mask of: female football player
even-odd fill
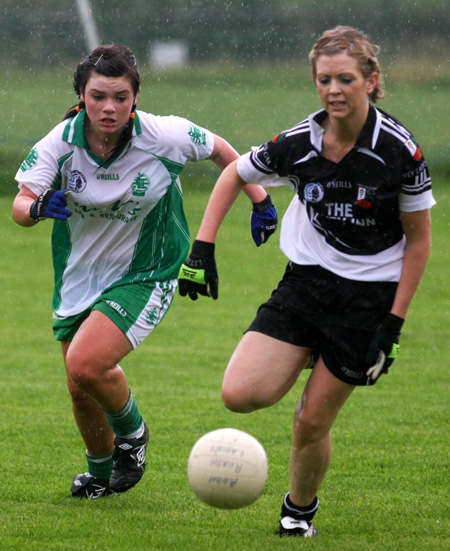
[[[231,164],[221,175],[214,189],[194,246],[212,266],[216,234],[228,208],[246,182],[260,182],[278,177],[296,192],[283,219],[280,237],[281,248],[289,260],[284,276],[268,301],[263,304],[233,354],[224,375],[222,395],[226,407],[237,412],[249,412],[275,404],[291,389],[303,368],[311,365],[310,356],[316,359],[295,413],[289,469],[290,489],[284,498],[278,535],[309,537],[317,533],[312,521],[319,504],[317,494],[329,465],[331,456],[330,430],[341,408],[357,386],[373,385],[392,363],[397,355],[400,332],[409,307],[425,269],[430,249],[430,209],[434,203],[428,169],[420,148],[410,133],[398,120],[373,105],[383,97],[377,51],[366,35],[352,28],[340,26],[324,33],[310,52],[314,84],[323,108]],[[187,280],[182,284],[188,292],[191,284]],[[190,257],[185,264],[193,265]]]
[[[16,175],[20,190],[13,204],[13,219],[22,226],[32,226],[47,218],[54,218],[52,245],[55,280],[53,301],[55,338],[61,342],[75,419],[86,447],[88,472],[75,477],[71,490],[73,497],[95,498],[127,490],[136,484],[144,474],[148,430],[118,362],[143,341],[162,320],[174,297],[179,269],[189,249],[189,232],[183,209],[183,200],[179,176],[187,161],[212,160],[221,170],[239,155],[225,140],[183,118],[172,116],[156,116],[135,109],[141,81],[135,55],[122,45],[99,46],[81,61],[74,74],[74,86],[79,102],[49,134],[35,145]],[[276,225],[276,213],[268,195],[260,185],[250,185],[244,189],[254,204],[252,216],[252,233],[258,247],[273,232]],[[208,293],[214,297],[217,291],[212,281]]]

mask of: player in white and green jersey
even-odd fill
[[[55,338],[61,341],[75,417],[87,449],[88,473],[76,476],[71,490],[74,497],[94,498],[130,489],[144,474],[148,429],[129,390],[126,378],[118,363],[156,327],[170,307],[177,285],[178,272],[189,248],[189,230],[183,208],[183,197],[179,175],[188,161],[212,160],[221,170],[239,156],[225,140],[181,117],[152,115],[135,109],[140,85],[140,78],[133,53],[121,45],[98,47],[79,64],[75,73],[74,88],[80,101],[50,133],[35,145],[16,174],[20,190],[14,202],[13,216],[18,225],[31,226],[46,218],[54,218],[52,247],[55,281],[53,301]],[[252,233],[256,230],[263,235],[258,244],[267,239],[276,224],[276,214],[269,197],[262,187],[250,184],[245,191],[253,203]]]

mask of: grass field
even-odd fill
[[[290,127],[321,107],[307,68],[293,64],[289,66],[255,67],[243,71],[228,67],[194,68],[187,72],[157,73],[142,70],[142,89],[138,102],[138,108],[157,114],[172,114],[184,116],[227,139],[241,152],[270,139],[281,131]],[[77,101],[72,88],[73,67],[21,71],[7,67],[2,73],[2,108],[0,112],[0,194],[15,190],[13,180],[16,170],[33,145],[62,119],[65,111]],[[441,66],[429,60],[426,71],[424,61],[418,60],[408,71],[406,63],[390,69],[386,77],[386,98],[379,106],[398,118],[414,133],[435,173],[450,175],[450,103],[448,99],[450,71],[438,73],[432,69]],[[200,174],[205,170],[203,166],[193,173]]]
[[[60,351],[51,334],[52,275],[49,242],[51,222],[45,222],[30,230],[16,226],[10,218],[14,174],[21,156],[25,156],[34,141],[60,120],[62,112],[73,103],[67,72],[40,75],[6,75],[0,146],[1,175],[4,196],[0,197],[0,329],[3,358],[0,381],[0,462],[1,468],[0,551],[149,550],[243,551],[248,548],[266,550],[309,548],[322,551],[447,551],[449,543],[449,435],[448,330],[450,323],[450,269],[448,241],[450,193],[444,179],[435,178],[434,238],[430,264],[403,330],[401,354],[389,373],[373,388],[356,390],[333,428],[334,452],[332,464],[320,493],[321,507],[316,519],[320,537],[306,541],[276,539],[274,535],[282,497],[288,486],[287,465],[293,412],[307,377],[303,373],[294,389],[277,406],[245,416],[231,413],[221,405],[220,388],[224,368],[242,333],[260,304],[280,279],[285,263],[276,235],[259,250],[252,243],[249,228],[249,207],[244,197],[239,200],[222,227],[216,249],[220,280],[219,301],[191,301],[177,297],[166,319],[150,338],[121,363],[151,431],[147,472],[141,483],[129,493],[96,502],[77,502],[68,496],[73,475],[85,470],[84,449],[73,420]],[[141,107],[155,112],[182,114],[228,138],[240,151],[266,139],[319,106],[309,85],[299,85],[294,76],[260,90],[265,76],[255,71],[245,82],[194,73],[183,79],[176,76],[150,77],[149,90],[141,96]],[[269,461],[269,480],[264,494],[250,507],[235,511],[220,511],[202,504],[190,491],[185,470],[191,447],[203,433],[227,425],[251,432],[265,447]],[[413,128],[425,150],[441,164],[440,144],[450,143],[445,117],[450,111],[441,89],[431,91],[421,83],[409,83],[406,95],[399,85],[384,107]],[[184,180],[186,210],[195,236],[216,172],[202,165],[187,168]],[[280,214],[291,199],[289,189],[276,189],[271,192]],[[435,127],[424,121],[423,112],[429,113]]]
[[[450,193],[440,182],[435,191],[439,204],[434,210],[434,247],[428,270],[404,328],[401,357],[375,388],[356,390],[334,427],[334,459],[320,494],[321,508],[316,521],[321,536],[310,542],[277,540],[273,535],[283,494],[287,488],[287,471],[292,413],[305,381],[305,375],[283,401],[272,408],[243,417],[225,410],[220,401],[221,379],[226,362],[260,301],[272,290],[282,272],[285,262],[275,238],[259,250],[252,244],[248,227],[248,206],[242,197],[220,231],[217,257],[221,281],[219,301],[200,300],[196,303],[178,297],[166,319],[156,332],[122,363],[133,391],[151,428],[148,471],[142,482],[130,493],[98,502],[78,502],[68,497],[72,477],[85,469],[84,450],[73,421],[58,344],[52,340],[50,302],[52,288],[49,249],[50,222],[29,230],[14,225],[9,216],[11,199],[0,198],[0,231],[2,236],[0,318],[3,365],[0,382],[2,494],[0,505],[0,550],[175,550],[182,548],[221,551],[240,551],[249,547],[257,549],[289,549],[307,545],[315,550],[448,550],[449,527],[448,482],[448,408],[447,341],[449,322],[449,269],[447,239]],[[212,509],[198,501],[190,490],[185,470],[191,447],[204,432],[230,425],[254,434],[266,448],[270,465],[268,485],[261,498],[247,509],[230,512]],[[194,233],[210,190],[195,186],[186,192],[187,210]],[[273,195],[280,212],[289,200],[289,190],[274,190]]]

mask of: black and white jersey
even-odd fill
[[[431,182],[426,162],[412,135],[398,120],[370,105],[368,117],[354,148],[337,164],[321,155],[324,130],[321,125],[327,115],[325,109],[313,114],[305,120],[242,157],[238,164],[238,172],[245,181],[271,185],[274,176],[297,191],[283,219],[280,241],[283,252],[294,262],[300,264],[318,264],[346,278],[369,281],[399,281],[404,248],[404,238],[400,218],[400,211],[411,212],[431,208],[435,202],[431,190]]]

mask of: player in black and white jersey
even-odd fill
[[[246,413],[277,403],[292,387],[303,369],[315,362],[295,413],[290,468],[290,490],[283,502],[278,535],[309,537],[317,533],[312,521],[319,504],[317,495],[331,458],[331,427],[341,408],[356,387],[373,385],[392,363],[397,355],[400,332],[409,307],[425,269],[430,249],[431,232],[430,209],[434,204],[427,165],[420,149],[410,132],[394,118],[372,105],[383,96],[376,48],[364,34],[352,28],[340,26],[323,34],[310,53],[314,80],[323,108],[300,123],[232,163],[220,177],[214,190],[197,237],[204,248],[213,246],[218,229],[229,205],[246,182],[273,183],[274,179],[293,188],[295,194],[282,222],[279,244],[289,260],[284,276],[268,301],[264,303],[233,354],[224,376],[222,395],[225,405],[233,411]],[[214,275],[212,253],[204,259],[208,267],[205,279]],[[187,281],[183,283],[184,293],[192,285]]]
[[[136,109],[140,86],[140,76],[134,54],[124,46],[114,44],[96,48],[79,63],[74,74],[74,89],[80,101],[51,132],[35,145],[15,176],[20,188],[13,205],[13,218],[20,225],[30,227],[47,218],[54,219],[52,245],[55,285],[53,300],[55,338],[61,342],[74,416],[85,445],[89,472],[75,476],[71,490],[73,497],[93,499],[128,490],[140,480],[144,473],[149,432],[119,362],[145,339],[165,317],[174,297],[179,269],[189,249],[189,230],[183,207],[183,195],[179,175],[188,161],[212,160],[221,170],[239,155],[223,138],[181,117],[155,115]],[[250,185],[245,190],[253,203],[252,234],[258,247],[276,228],[276,213],[265,190],[260,185]],[[215,287],[211,283],[210,292],[214,297]]]

